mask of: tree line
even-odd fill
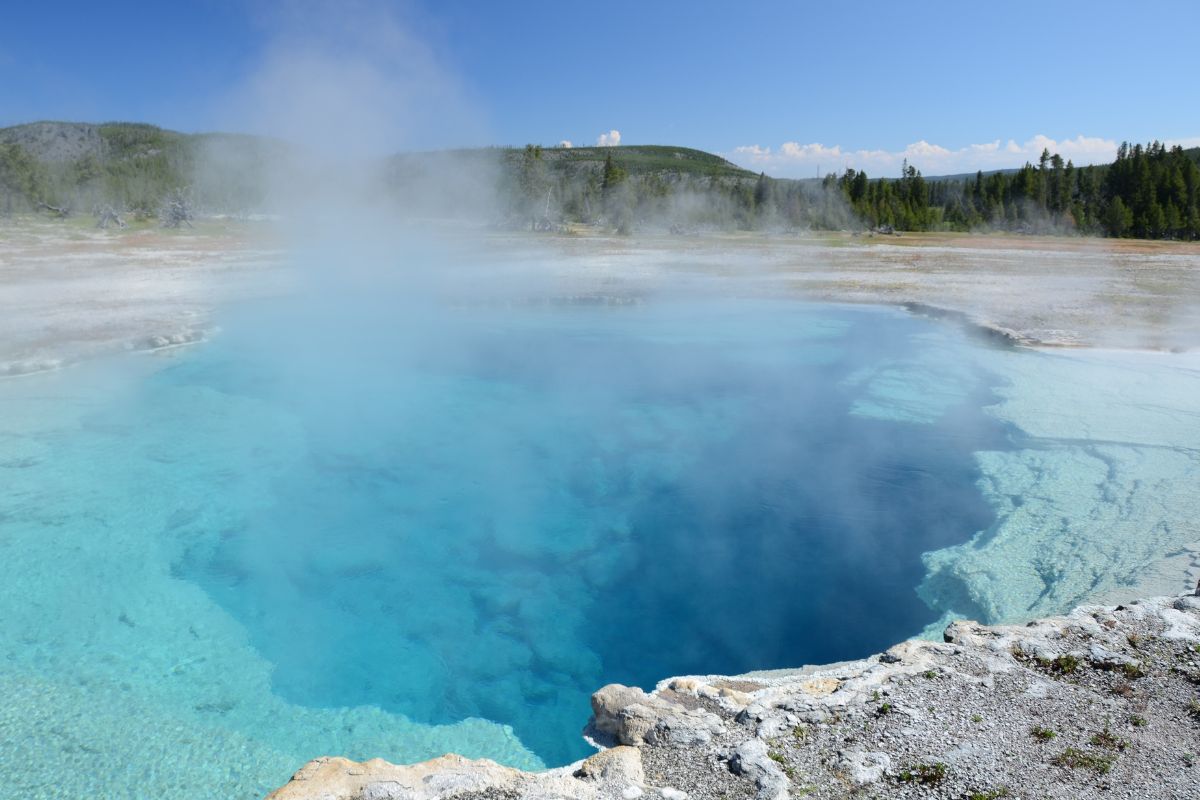
[[[773,179],[762,173],[756,177],[685,175],[663,170],[634,174],[621,168],[620,147],[608,154],[602,168],[573,172],[545,164],[541,148],[529,145],[515,162],[501,194],[510,198],[510,212],[535,228],[548,229],[554,221],[598,223],[620,231],[656,223],[676,228],[763,229],[875,229],[905,231],[998,231],[1190,240],[1200,239],[1200,152],[1153,142],[1147,145],[1122,143],[1113,164],[1080,167],[1045,149],[1038,161],[1014,170],[956,178],[925,178],[917,168],[905,162],[900,177],[874,179],[854,168],[816,180]]]
[[[1078,167],[1045,149],[1036,165],[1028,163],[1014,172],[977,173],[973,178],[927,180],[907,163],[899,180],[871,180],[862,172],[849,169],[839,176],[827,176],[825,186],[837,188],[866,225],[912,231],[993,229],[1037,233],[1073,233],[1119,237],[1191,240],[1200,239],[1200,169],[1197,165],[1197,152],[1153,142],[1145,146],[1122,143],[1113,164]]]

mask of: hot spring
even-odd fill
[[[56,795],[254,797],[281,783],[306,760],[326,753],[409,762],[453,751],[528,768],[565,764],[589,752],[580,736],[591,692],[610,681],[647,687],[673,674],[727,674],[862,657],[959,615],[1017,619],[1119,589],[1178,548],[1189,504],[1174,509],[1164,491],[1190,497],[1198,454],[1194,367],[997,350],[947,325],[890,310],[701,296],[636,302],[558,301],[366,308],[337,336],[317,311],[297,343],[295,321],[249,305],[228,318],[225,334],[198,348],[100,363],[0,385],[0,693],[0,766],[27,798]],[[1157,532],[1135,546],[1120,538],[1123,524]],[[1145,426],[1146,392],[1158,398],[1157,426]],[[1139,506],[1149,480],[1161,502]],[[1088,385],[1127,387],[1097,398]],[[1068,373],[1078,397],[1055,381]]]

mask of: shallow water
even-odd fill
[[[992,547],[1013,517],[995,495],[997,462],[1021,462],[1037,432],[1016,425],[1011,365],[1043,357],[984,350],[948,327],[889,311],[762,301],[700,301],[626,306],[463,308],[431,324],[362,319],[363,333],[283,359],[258,311],[251,308],[216,342],[160,360],[137,359],[3,384],[0,450],[0,689],[8,699],[0,723],[0,765],[27,798],[94,792],[104,796],[251,797],[283,782],[304,760],[327,753],[408,761],[452,750],[525,767],[560,764],[587,754],[579,735],[592,691],[610,680],[646,686],[674,674],[734,672],[860,657],[915,633],[989,590],[952,576],[989,569],[986,549],[964,544],[981,530]],[[1015,546],[1003,554],[1014,567],[1034,559]],[[930,562],[942,577],[929,585]]]

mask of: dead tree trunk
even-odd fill
[[[97,224],[97,228],[104,229],[108,228],[110,224],[115,225],[119,228],[125,228],[126,224],[120,216],[111,205],[107,205],[96,210]]]
[[[70,210],[69,206],[57,207],[40,200],[37,205],[41,209],[46,210],[51,212],[60,218],[67,218],[70,214]]]
[[[167,195],[161,208],[159,215],[163,226],[168,228],[193,227],[194,212],[190,195],[186,189],[176,189]]]

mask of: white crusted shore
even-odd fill
[[[986,626],[958,621],[946,628],[943,643],[912,639],[864,660],[787,672],[668,679],[650,693],[613,684],[595,693],[588,736],[605,748],[583,762],[535,774],[451,755],[407,767],[376,759],[358,764],[343,758],[320,758],[308,763],[268,800],[431,800],[435,798],[687,798],[888,797],[1000,798],[1195,797],[1200,773],[1200,596],[1159,597],[1116,607],[1084,606],[1067,615],[1016,626]]]
[[[1003,235],[922,234],[871,239],[836,233],[808,236],[771,236],[760,233],[695,237],[640,237],[489,235],[463,228],[454,235],[484,247],[498,264],[519,265],[541,285],[569,294],[601,292],[640,295],[712,281],[736,285],[738,293],[798,297],[819,301],[906,306],[915,312],[967,320],[1001,339],[1043,347],[1104,347],[1160,350],[1193,349],[1200,340],[1200,309],[1194,301],[1200,292],[1200,246],[1195,243]],[[90,222],[0,217],[0,282],[11,301],[0,323],[0,377],[53,369],[126,348],[153,349],[159,340],[199,340],[212,330],[217,307],[291,290],[282,231],[269,224],[210,219],[194,232],[151,230],[97,231]]]

